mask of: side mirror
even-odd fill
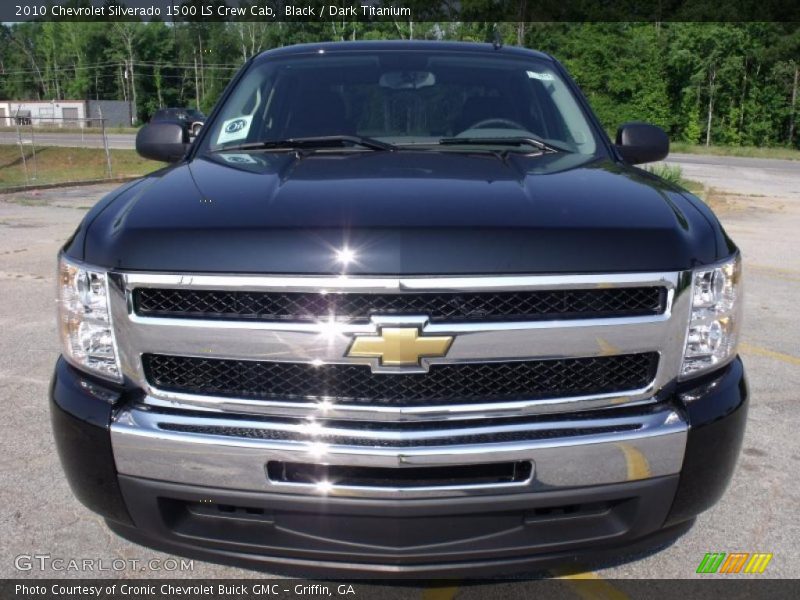
[[[669,153],[669,140],[667,135],[661,128],[647,123],[637,122],[630,122],[620,126],[617,131],[615,144],[618,152],[625,161],[631,164],[638,164],[663,160]]]
[[[184,126],[176,123],[161,122],[146,125],[139,130],[136,137],[136,151],[144,158],[171,163],[180,161],[188,150],[189,144],[188,134]]]

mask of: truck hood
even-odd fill
[[[533,156],[404,151],[316,153],[300,157],[291,153],[221,153],[157,172],[126,189],[94,216],[84,235],[84,259],[94,265],[129,270],[247,273],[462,274],[601,272],[679,270],[719,259],[721,231],[713,217],[664,182],[644,172],[608,161],[567,154]],[[354,259],[346,264],[340,261],[342,248],[352,251]]]

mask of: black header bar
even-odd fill
[[[288,0],[3,0],[0,4],[0,22],[34,21],[137,21],[157,19],[163,21],[209,21],[324,22],[328,21],[403,22],[539,22],[558,21],[605,22],[635,21],[646,22],[688,21],[703,22],[734,22],[765,21],[800,22],[800,3],[795,0]]]
[[[18,579],[0,580],[0,597],[4,600],[156,600],[168,598],[178,600],[322,600],[369,600],[387,598],[395,600],[452,597],[457,589],[458,600],[481,600],[500,596],[505,600],[599,598],[609,598],[674,600],[724,598],[728,600],[773,600],[779,598],[796,598],[800,596],[800,580],[759,579],[757,575],[732,575],[728,577],[681,580],[622,580],[558,578],[534,580],[449,581],[331,580],[274,579],[254,573],[254,579],[48,579]]]

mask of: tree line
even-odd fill
[[[666,128],[674,139],[693,143],[800,147],[797,121],[800,66],[800,29],[797,24],[768,22],[732,23],[614,23],[358,22],[339,21],[297,22],[155,22],[31,22],[0,25],[0,99],[115,99],[129,101],[139,122],[146,121],[159,106],[192,106],[208,112],[232,76],[246,59],[266,49],[296,43],[337,40],[418,39],[485,41],[496,39],[549,52],[564,63],[585,93],[608,131],[628,120],[646,120]]]

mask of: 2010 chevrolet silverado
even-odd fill
[[[748,390],[737,347],[742,301],[740,254],[709,209],[690,193],[632,165],[666,157],[669,145],[664,131],[643,123],[622,124],[612,144],[563,66],[543,53],[489,44],[426,42],[355,42],[295,46],[264,52],[240,69],[192,145],[183,127],[168,123],[147,125],[136,137],[140,154],[174,164],[112,192],[91,209],[59,257],[59,323],[64,348],[52,381],[52,419],[60,457],[75,495],[122,536],[181,555],[310,574],[481,575],[533,569],[582,557],[605,557],[674,539],[721,496],[734,469],[745,425]]]

